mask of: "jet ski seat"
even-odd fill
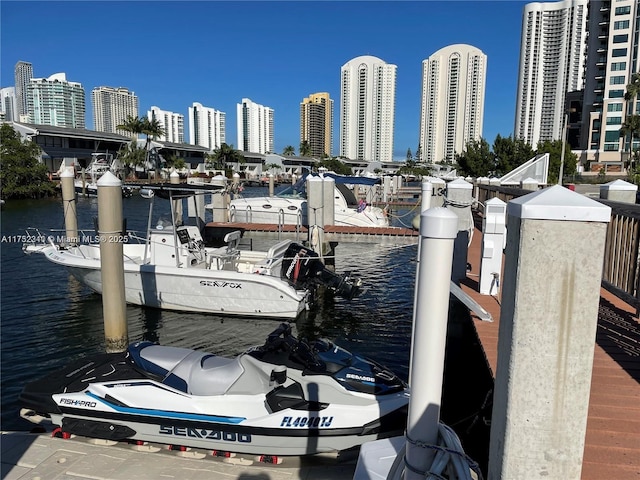
[[[167,385],[189,394],[198,395],[217,395],[224,394],[236,381],[242,374],[244,370],[237,358],[229,358],[221,357],[205,352],[199,352],[190,349],[157,345],[150,342],[139,342],[129,346],[128,352],[131,360],[138,368]]]

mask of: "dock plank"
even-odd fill
[[[605,289],[601,289],[598,325],[595,345],[590,399],[581,480],[615,479],[620,480],[640,480],[640,324],[633,307],[619,299]],[[500,296],[479,295],[477,274],[480,266],[481,232],[475,229],[467,259],[473,268],[460,287],[493,316],[494,322],[482,322],[475,319],[474,324],[492,373],[495,377],[498,353],[497,349],[500,320]]]

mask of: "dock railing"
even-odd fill
[[[622,300],[636,309],[636,314],[640,314],[640,205],[592,198],[610,207],[612,217],[607,230],[603,269],[602,286]],[[477,193],[478,207],[482,212],[482,205],[491,198],[498,198],[506,203],[514,198],[531,193],[529,190],[512,187],[485,185],[477,185]]]

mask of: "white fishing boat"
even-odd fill
[[[338,295],[351,298],[359,293],[359,280],[347,275],[338,275],[328,270],[313,251],[289,240],[280,241],[265,251],[243,250],[239,247],[241,232],[230,232],[225,237],[226,246],[214,248],[205,246],[199,228],[194,225],[183,225],[173,206],[185,199],[195,199],[197,195],[211,194],[213,186],[155,184],[140,189],[151,198],[148,230],[140,243],[135,243],[136,237],[125,231],[122,236],[126,303],[164,309],[251,317],[253,316],[294,319],[308,306],[314,286],[321,283],[334,290]],[[77,244],[57,242],[51,236],[49,242],[24,244],[22,249],[27,253],[41,253],[49,261],[69,269],[73,276],[96,292],[102,293],[100,249],[99,236],[82,237]],[[158,197],[170,200],[173,221],[152,221],[154,199]],[[43,239],[47,235],[31,234],[26,238]]]
[[[291,225],[308,225],[306,182],[308,176],[304,176],[293,185],[273,196],[255,197],[247,197],[239,196],[230,201],[230,218],[231,222]],[[385,227],[389,226],[389,220],[384,210],[369,204],[363,200],[359,200],[354,192],[353,187],[361,186],[372,187],[380,182],[380,178],[373,178],[354,176],[344,176],[331,173],[319,173],[318,178],[330,177],[335,181],[334,192],[334,222],[335,226]],[[213,205],[209,204],[206,208],[213,209]]]

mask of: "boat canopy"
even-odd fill
[[[338,184],[348,184],[361,185],[372,186],[377,184],[381,184],[381,178],[375,178],[356,176],[346,176],[340,175],[333,173],[324,173],[323,176],[332,178]]]
[[[160,183],[156,183],[152,184],[140,185],[140,190],[153,191],[154,195],[164,199],[172,199],[189,198],[198,195],[210,194],[224,190],[224,187],[212,184],[182,184]]]

